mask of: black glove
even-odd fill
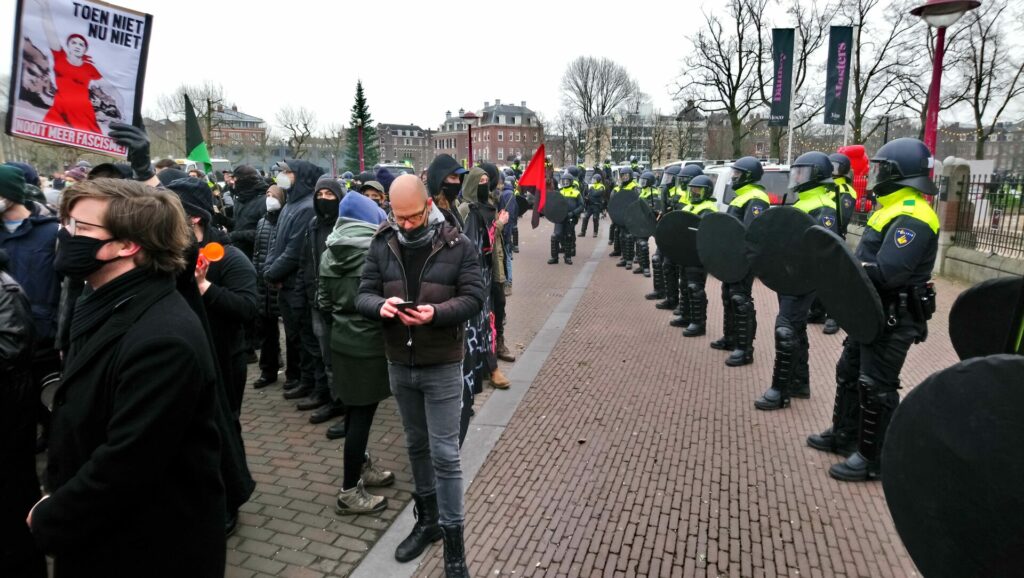
[[[150,142],[144,129],[123,123],[111,122],[109,136],[122,146],[128,149],[127,158],[132,168],[135,181],[148,181],[155,173],[151,166],[150,153]]]

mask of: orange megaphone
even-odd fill
[[[221,260],[224,256],[225,252],[223,244],[212,242],[199,249],[199,257],[197,261],[197,267],[207,265],[211,262],[215,262]]]

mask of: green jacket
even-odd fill
[[[331,349],[352,357],[382,357],[386,354],[381,322],[367,319],[357,312],[355,304],[364,262],[372,239],[377,227],[369,223],[347,218],[339,218],[332,233],[328,236],[326,250],[321,257],[320,280],[317,290],[317,304],[321,310],[333,314],[330,341]]]

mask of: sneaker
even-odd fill
[[[355,487],[348,490],[340,490],[335,507],[335,511],[337,515],[365,514],[379,512],[383,510],[387,507],[387,499],[382,496],[377,496],[367,493],[362,480],[360,480]]]
[[[361,473],[360,486],[373,487],[382,487],[389,486],[394,483],[395,477],[393,473],[379,468],[367,452],[365,455],[365,459]]]

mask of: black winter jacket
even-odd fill
[[[233,194],[234,204],[233,213],[234,227],[230,234],[231,241],[237,247],[251,260],[253,256],[257,224],[266,213],[266,205],[265,196],[268,186],[265,181],[259,180],[255,187],[242,190],[235,190]]]
[[[358,311],[367,318],[382,321],[388,361],[411,366],[427,366],[462,361],[464,353],[465,323],[483,308],[485,291],[476,247],[450,223],[441,224],[423,269],[417,304],[432,304],[436,310],[431,324],[409,328],[396,319],[382,320],[380,311],[385,299],[395,296],[408,299],[408,283],[402,263],[400,243],[394,230],[386,223],[382,224],[371,243],[363,270],[356,305]]]
[[[264,277],[264,266],[270,250],[276,238],[277,232],[277,223],[281,211],[276,211],[263,217],[257,225],[254,241],[254,247],[252,261],[257,274],[257,306],[259,315],[265,317],[276,317],[280,315],[277,300],[279,290],[269,287]]]
[[[309,162],[298,160],[285,160],[296,176],[296,180],[287,192],[286,203],[279,215],[277,236],[266,261],[263,274],[266,281],[273,283],[282,283],[281,292],[293,308],[300,309],[305,307],[306,297],[299,269],[303,258],[303,248],[308,224],[315,216],[313,201],[314,187],[323,170]]]

